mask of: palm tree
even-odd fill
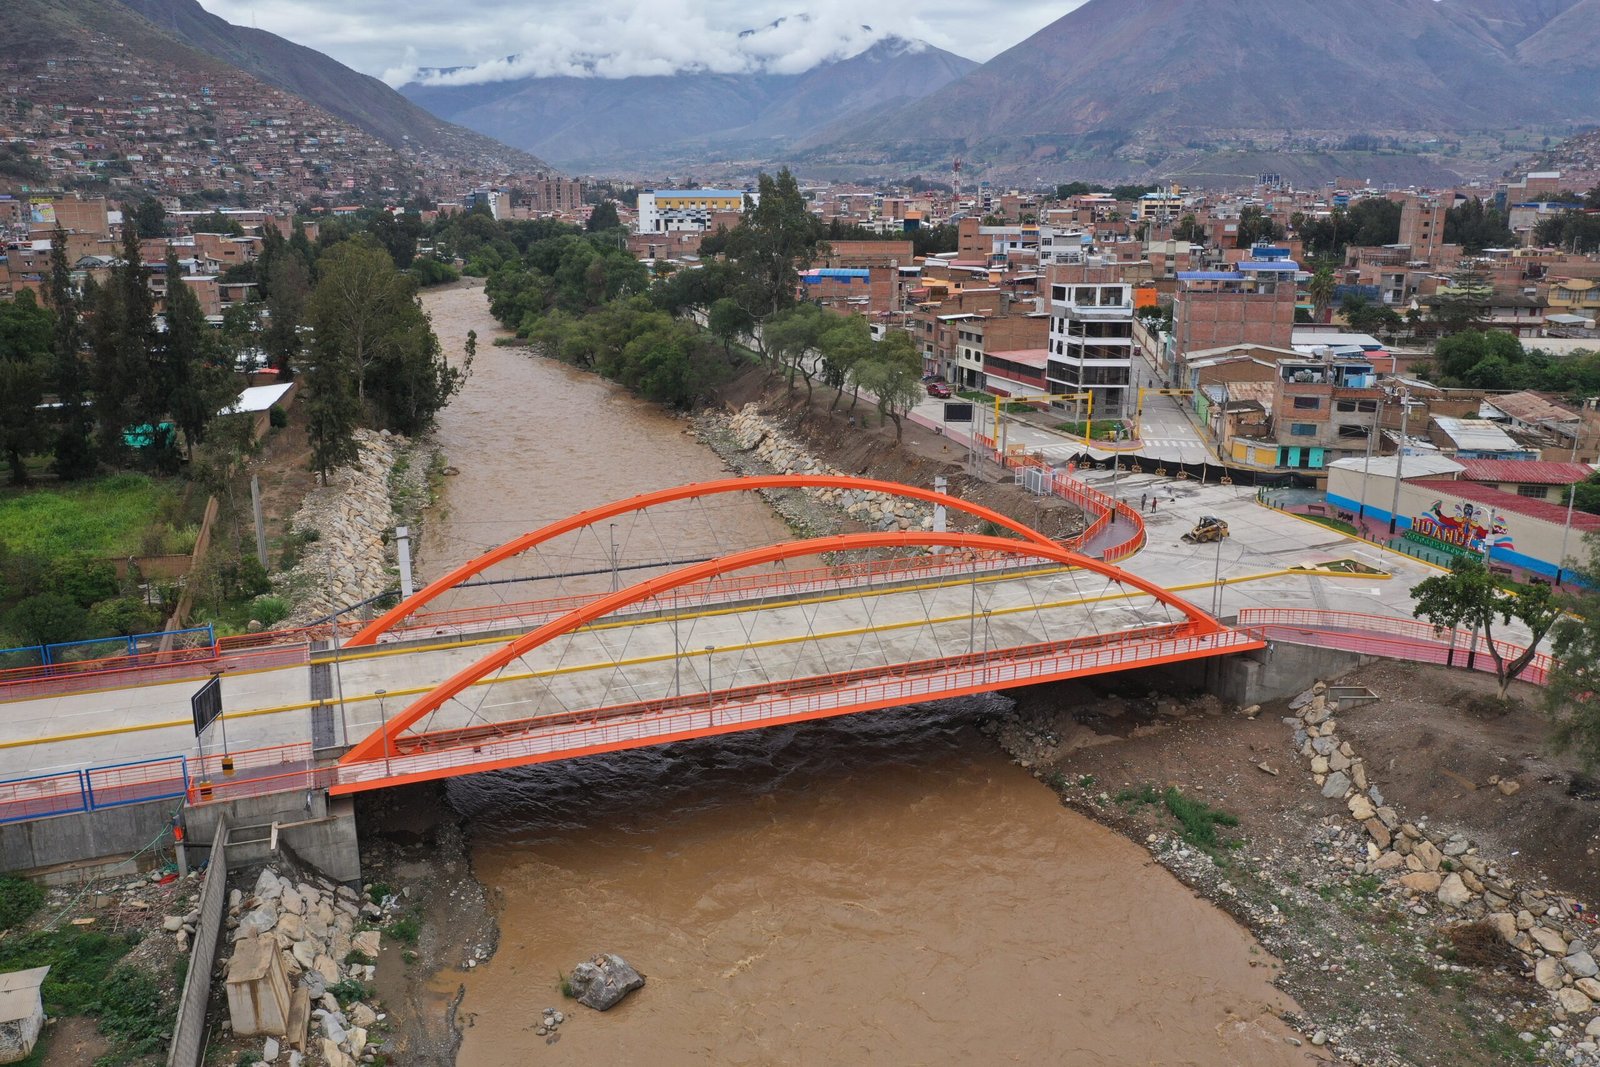
[[[1316,322],[1325,323],[1329,321],[1329,311],[1337,283],[1331,263],[1322,260],[1317,266],[1307,286],[1307,292],[1314,305],[1314,317]]]

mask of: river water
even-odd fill
[[[459,1067],[520,1067],[529,1063],[890,1065],[994,1063],[1271,1065],[1308,1062],[1277,1015],[1295,1005],[1270,983],[1277,965],[1245,930],[1180,884],[1132,843],[1064,807],[973,728],[982,701],[875,713],[452,781],[448,796],[471,827],[474,868],[493,898],[502,938],[494,959],[466,975]],[[460,474],[445,481],[443,517],[429,523],[419,567],[428,577],[490,545],[589,504],[722,473],[721,463],[675,421],[593,377],[488,341],[498,333],[478,288],[431,291],[424,298],[446,352],[458,353],[469,328],[481,338],[472,379],[441,416],[439,439]],[[619,952],[649,976],[647,988],[604,1016],[561,1000],[558,975],[597,951]],[[786,535],[776,518],[755,502],[728,518],[730,536],[749,544]],[[545,1006],[569,1013],[555,1040],[533,1034]]]

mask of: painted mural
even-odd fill
[[[1449,544],[1475,551],[1482,551],[1486,540],[1492,539],[1493,548],[1512,549],[1515,545],[1504,520],[1489,507],[1458,501],[1447,513],[1441,500],[1435,500],[1426,514],[1414,518],[1413,529],[1424,535]]]

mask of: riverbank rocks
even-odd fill
[[[433,448],[387,431],[358,430],[355,435],[360,455],[354,464],[331,471],[326,484],[308,492],[292,521],[292,529],[303,538],[314,537],[305,544],[299,561],[289,572],[274,577],[275,590],[289,597],[294,610],[281,626],[299,626],[397,585],[390,569],[395,565],[392,529],[406,520],[396,514],[392,497],[398,481],[406,482],[408,494],[425,500],[427,471]]]
[[[579,1003],[598,1011],[609,1010],[631,993],[645,985],[645,978],[622,958],[614,954],[602,953],[575,966],[568,982],[575,998]]]
[[[1378,876],[1392,891],[1404,895],[1412,913],[1424,917],[1436,909],[1440,926],[1464,922],[1484,922],[1522,956],[1528,977],[1551,995],[1560,1016],[1587,1021],[1587,1035],[1600,1033],[1600,966],[1593,953],[1595,930],[1584,922],[1593,911],[1559,893],[1516,884],[1484,857],[1464,834],[1432,831],[1423,820],[1403,823],[1368,777],[1360,755],[1337,735],[1337,704],[1320,681],[1289,703],[1295,714],[1284,721],[1295,729],[1294,742],[1325,798],[1343,803],[1353,824],[1367,841],[1367,862],[1355,864],[1357,874]],[[1491,780],[1503,796],[1512,797],[1520,790],[1514,779]]]
[[[365,983],[374,979],[381,935],[376,929],[357,929],[364,922],[354,894],[321,878],[291,876],[270,867],[259,872],[251,891],[230,893],[226,936],[237,946],[223,968],[231,974],[241,960],[254,972],[264,970],[258,958],[265,951],[271,958],[271,972],[282,975],[292,990],[289,1009],[271,1028],[263,1028],[239,1017],[230,995],[230,1020],[237,1033],[263,1033],[284,1039],[282,1043],[301,1052],[314,1047],[329,1067],[360,1063],[367,1052],[368,1027],[381,1017],[359,998]]]
[[[764,466],[777,473],[846,476],[847,472],[827,465],[808,452],[802,444],[786,434],[773,422],[761,415],[757,406],[751,403],[728,420],[727,428],[737,447],[753,454]],[[932,530],[932,509],[905,498],[877,492],[843,489],[819,488],[802,491],[817,502],[840,510],[853,519],[876,530]]]

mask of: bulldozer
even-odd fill
[[[1224,539],[1229,536],[1229,528],[1226,522],[1214,516],[1203,516],[1195,526],[1187,533],[1182,536],[1181,541],[1193,544],[1208,543]]]

